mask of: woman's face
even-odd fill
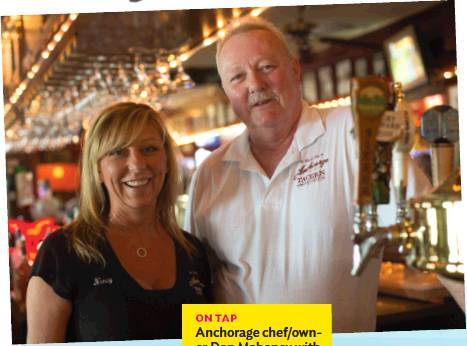
[[[100,178],[107,190],[110,202],[110,215],[113,216],[136,212],[140,212],[145,208],[151,208],[153,211],[157,202],[157,198],[162,188],[167,170],[167,160],[163,140],[154,126],[147,126],[135,142],[131,146],[123,148],[115,148],[101,158],[99,162],[99,172]]]

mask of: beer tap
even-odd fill
[[[401,117],[402,122],[401,127],[401,133],[400,137],[394,144],[392,152],[392,170],[391,175],[392,185],[395,189],[395,193],[397,209],[396,223],[400,224],[408,221],[407,198],[407,186],[408,166],[410,158],[409,153],[413,146],[414,142],[415,127],[410,106],[405,100],[401,83],[395,81],[394,88],[395,105],[394,109]]]
[[[389,100],[389,91],[387,83],[383,78],[375,76],[353,78],[352,83],[352,109],[355,127],[354,132],[357,144],[358,166],[358,172],[356,176],[354,200],[356,205],[353,228],[353,237],[354,245],[353,252],[354,266],[351,272],[355,275],[359,274],[369,259],[376,254],[378,250],[386,241],[386,235],[378,230],[377,223],[376,205],[373,200],[375,151],[377,147],[377,136],[380,125]]]
[[[430,143],[431,155],[431,166],[433,186],[437,186],[445,180],[453,171],[455,167],[454,152],[454,143],[459,140],[458,115],[456,110],[448,106],[440,105],[432,108],[423,114],[421,124],[421,136]]]
[[[431,270],[456,279],[462,279],[464,271],[462,244],[463,233],[454,221],[460,217],[460,175],[448,175],[453,171],[452,164],[440,164],[447,156],[452,158],[452,154],[446,155],[447,148],[453,149],[453,144],[458,138],[457,111],[447,106],[438,106],[427,111],[422,117],[422,135],[431,142],[434,161],[433,173],[436,178],[433,185],[439,185],[427,195],[417,199],[407,200],[407,179],[409,152],[413,144],[414,128],[409,106],[404,100],[401,85],[395,82],[392,89],[395,100],[394,111],[387,111],[386,107],[390,104],[388,83],[381,77],[370,76],[352,79],[352,109],[355,126],[355,139],[357,143],[358,171],[356,176],[354,202],[355,208],[353,231],[353,261],[352,275],[360,275],[371,257],[380,255],[384,246],[388,244],[399,246],[399,252],[405,256],[407,265],[423,270]],[[387,148],[391,148],[389,162],[392,162],[392,184],[396,194],[397,216],[394,224],[386,227],[379,227],[377,221],[377,205],[388,202],[383,192],[385,184],[374,184],[381,164],[381,153],[387,153]],[[440,184],[445,176],[450,176]]]

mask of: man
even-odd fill
[[[224,303],[331,303],[333,314],[333,332],[374,331],[375,325],[377,288],[380,259],[373,259],[360,277],[351,277],[352,255],[352,243],[351,239],[353,214],[352,197],[356,164],[355,144],[351,134],[353,123],[350,108],[323,110],[309,108],[301,98],[300,67],[298,61],[292,56],[280,31],[264,20],[251,18],[245,20],[231,30],[219,44],[216,59],[223,87],[235,112],[247,127],[247,131],[212,154],[197,171],[192,182],[185,226],[209,247],[214,257],[214,286],[216,302]]]

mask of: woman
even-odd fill
[[[210,294],[209,270],[205,254],[199,242],[177,226],[175,215],[175,203],[178,190],[178,175],[172,140],[159,115],[147,105],[131,103],[119,103],[104,110],[88,131],[83,149],[81,167],[80,213],[76,221],[63,229],[49,235],[42,244],[33,267],[27,293],[28,343],[177,338],[181,338],[181,303],[206,303]]]

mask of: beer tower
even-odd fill
[[[463,280],[464,272],[463,252],[462,248],[464,233],[460,226],[462,218],[460,206],[460,173],[453,168],[454,144],[458,139],[458,112],[449,106],[438,106],[430,109],[422,116],[422,136],[431,143],[433,181],[435,188],[428,194],[421,198],[408,200],[406,195],[409,152],[413,143],[414,127],[409,105],[405,102],[400,83],[393,83],[392,92],[395,98],[394,110],[385,110],[391,103],[388,82],[380,77],[371,76],[352,79],[352,108],[355,124],[355,138],[358,150],[358,169],[355,188],[355,213],[353,229],[354,252],[353,275],[360,275],[370,257],[379,255],[385,245],[398,245],[400,253],[404,255],[406,264],[417,269],[434,271],[451,278]],[[392,173],[392,184],[396,191],[397,217],[394,224],[387,227],[378,227],[376,205],[388,202],[380,190],[385,184],[375,184],[381,177],[380,171]],[[385,162],[378,156],[387,151],[388,146],[392,148],[391,159]]]

